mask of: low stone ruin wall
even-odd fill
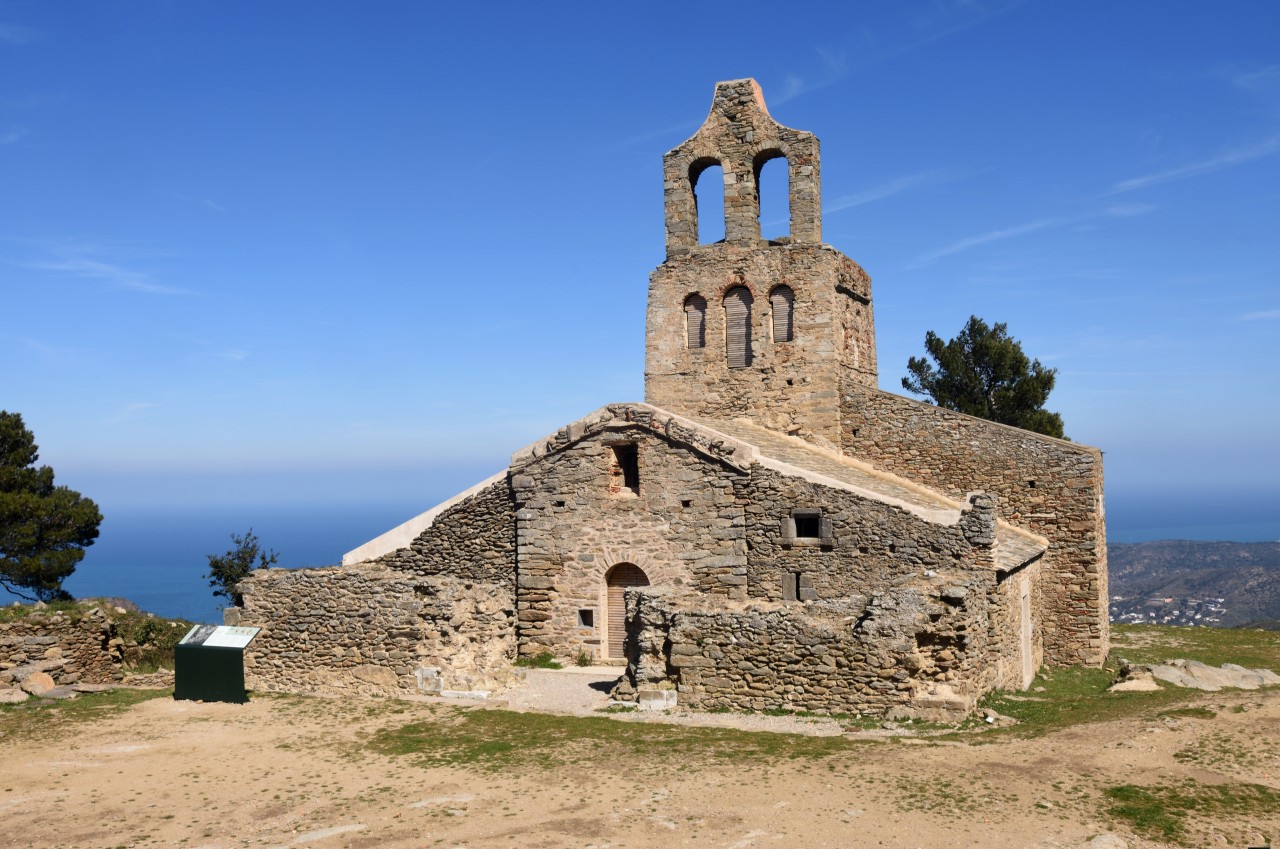
[[[1042,623],[1045,661],[1058,665],[1103,665],[1109,649],[1108,593],[1102,457],[1100,450],[980,419],[850,382],[841,393],[846,437],[842,446],[844,453],[957,498],[978,489],[996,498],[999,517],[1051,541],[1042,566],[1044,579],[1040,596],[1046,612]]]
[[[123,641],[116,636],[115,628],[101,609],[95,608],[83,614],[62,612],[34,613],[14,621],[0,623],[0,685],[18,685],[33,673],[45,673],[58,685],[110,683],[122,677],[121,669]]]
[[[508,587],[446,576],[419,577],[376,564],[297,570],[263,569],[241,584],[245,602],[239,624],[263,629],[245,651],[246,685],[255,690],[376,695],[487,689],[500,685],[510,675],[515,649],[513,592]]]
[[[980,577],[968,576],[969,583],[927,583],[893,588],[868,598],[855,597],[844,601],[785,605],[765,602],[732,609],[689,609],[667,589],[648,588],[627,590],[629,671],[614,697],[639,700],[646,690],[676,689],[680,705],[698,709],[768,710],[779,709],[881,716],[897,709],[895,715],[954,721],[968,714],[991,683],[979,672],[988,659],[986,594]]]

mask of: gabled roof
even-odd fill
[[[959,521],[964,505],[933,490],[848,457],[740,419],[730,422],[688,418],[642,402],[608,404],[513,453],[510,467],[343,556],[344,565],[375,558],[408,545],[434,522],[437,516],[508,475],[517,474],[549,454],[558,453],[587,438],[611,430],[638,426],[745,474],[755,465],[902,509],[931,524],[954,525]],[[1040,556],[1047,548],[1047,540],[999,521],[996,531],[996,568],[1009,572]]]

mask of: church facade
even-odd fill
[[[1095,449],[959,414],[878,390],[870,277],[857,264],[821,240],[820,158],[817,138],[774,122],[753,79],[718,83],[709,116],[697,134],[664,156],[666,259],[651,275],[647,308],[645,402],[609,404],[514,453],[508,469],[344,556],[342,566],[316,570],[265,570],[245,582],[242,622],[264,628],[247,659],[252,687],[376,692],[485,690],[504,684],[516,657],[543,654],[621,666],[614,697],[706,708],[785,709],[958,718],[993,688],[1025,688],[1042,663],[1100,665],[1108,652],[1107,587],[1101,453]],[[758,178],[763,164],[778,157],[787,161],[791,233],[779,241],[761,238]],[[725,240],[698,244],[697,180],[713,165],[724,171]]]

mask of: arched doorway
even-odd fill
[[[607,659],[623,659],[625,639],[625,603],[624,590],[629,587],[649,586],[650,583],[645,573],[638,567],[629,563],[621,563],[612,567],[605,576],[607,595],[606,613]]]

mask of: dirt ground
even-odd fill
[[[175,701],[167,694],[100,715],[22,724],[0,714],[0,847],[468,847],[725,847],[1082,847],[1110,832],[1130,847],[1166,845],[1135,833],[1107,812],[1104,787],[1194,782],[1213,786],[1249,782],[1280,791],[1280,689],[1197,695],[1191,714],[1142,717],[1074,726],[1028,739],[1007,731],[948,738],[888,736],[883,729],[843,732],[833,720],[755,717],[737,724],[773,723],[774,732],[691,727],[688,723],[733,724],[725,715],[684,716],[681,726],[651,715],[560,717],[425,700],[411,702],[261,695],[242,705]],[[1280,832],[1277,815],[1192,813],[1184,846],[1263,846]],[[536,696],[508,698],[510,709],[527,709]],[[1092,845],[1121,845],[1104,837]],[[590,680],[565,678],[580,688]]]

